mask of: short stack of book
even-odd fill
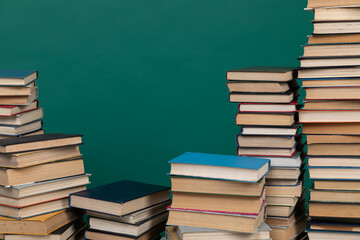
[[[302,87],[305,91],[304,108],[299,111],[299,119],[303,124],[303,133],[307,136],[308,161],[310,178],[314,181],[313,189],[310,190],[308,235],[311,240],[326,239],[360,239],[360,117],[360,33],[359,29],[360,19],[360,0],[339,0],[335,1],[325,0],[308,0],[308,9],[315,12],[313,35],[309,37],[309,41],[304,47],[304,55],[300,57],[301,65],[299,72],[299,77],[302,81]]]
[[[82,220],[83,213],[69,209],[69,194],[86,189],[86,185],[89,181],[89,176],[84,173],[84,167],[79,148],[82,141],[82,135],[66,134],[59,134],[55,133],[4,139],[0,140],[0,226],[0,233],[5,235],[5,240],[50,239],[74,239],[81,234],[81,229],[84,228]]]
[[[230,102],[239,103],[236,118],[236,124],[241,126],[241,132],[237,137],[238,148],[237,152],[239,156],[265,157],[271,160],[271,169],[266,178],[266,190],[267,218],[266,223],[272,228],[271,235],[272,240],[284,240],[297,238],[304,232],[306,224],[304,205],[303,176],[302,172],[303,160],[301,137],[296,114],[298,106],[297,102],[298,90],[298,85],[296,81],[296,72],[294,68],[284,67],[250,67],[246,68],[228,71],[226,75],[230,98]]]
[[[170,205],[169,188],[162,186],[126,180],[112,183],[80,192],[74,193],[70,195],[70,203],[71,207],[87,210],[85,214],[89,215],[89,227],[85,232],[85,238],[93,240],[130,240],[134,239],[145,240],[157,240],[161,238],[160,234],[164,232],[168,215],[166,208]]]
[[[43,134],[42,125],[43,109],[39,108],[37,98],[38,94],[38,90],[36,86],[36,80],[38,76],[38,72],[33,70],[0,70],[0,139],[39,134]]]
[[[264,222],[265,212],[265,187],[264,178],[270,168],[270,161],[265,159],[214,154],[196,153],[187,152],[170,161],[171,167],[170,175],[171,179],[173,200],[171,207],[169,207],[169,217],[167,231],[167,239],[182,240],[189,239],[189,236],[196,236],[197,239],[270,239],[269,228]]]

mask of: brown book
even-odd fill
[[[291,157],[295,155],[296,151],[295,147],[293,148],[248,148],[238,147],[237,150],[237,154],[240,156],[256,156],[263,157],[265,156],[270,157],[268,156],[275,157]]]
[[[75,145],[73,146],[69,146],[49,149],[37,151],[32,151],[20,153],[8,154],[0,154],[0,167],[17,168],[21,168],[51,162],[62,160],[68,160],[81,157],[82,155],[79,150],[79,146]]]
[[[63,226],[81,217],[83,212],[72,209],[69,209],[67,210],[62,210],[33,217],[25,219],[18,220],[11,218],[4,217],[0,217],[0,229],[1,233],[10,234],[17,234],[46,235]]]
[[[296,205],[297,202],[299,198],[300,197],[292,196],[287,197],[283,196],[266,196],[265,201],[266,204],[269,205],[273,205],[288,206],[292,206]]]
[[[360,122],[360,111],[358,110],[300,110],[299,113],[299,122],[304,123],[353,123]]]
[[[263,82],[243,81],[229,81],[226,83],[228,88],[229,92],[245,92],[250,93],[248,92],[261,93],[282,93],[287,91],[291,89],[293,84],[294,85],[297,83],[289,82]]]
[[[17,185],[36,182],[65,177],[77,175],[84,174],[84,167],[82,158],[77,160],[71,160],[55,162],[32,166],[24,168],[14,169],[0,169],[0,185],[11,186]]]
[[[33,82],[25,86],[0,86],[0,96],[27,96],[31,95],[31,93],[35,91],[35,82]]]
[[[270,226],[280,226],[287,227],[294,223],[296,221],[304,217],[304,216],[306,209],[305,204],[301,204],[296,207],[295,210],[290,216],[286,217],[271,216],[267,216],[265,222]]]
[[[360,8],[358,7],[345,7],[341,8],[318,8],[314,9],[315,16],[314,19],[316,21],[337,21],[356,20],[360,20],[360,16],[359,11],[360,13]]]
[[[291,91],[287,91],[289,92],[281,93],[243,93],[233,92],[229,94],[229,101],[231,102],[244,103],[244,102],[251,103],[289,103],[293,102],[295,94]]]
[[[289,217],[294,211],[296,207],[295,205],[293,206],[289,206],[271,205],[267,205],[267,216],[272,216],[285,217]],[[304,204],[303,200],[301,204]]]
[[[360,99],[359,95],[360,93],[360,87],[344,87],[340,86],[342,87],[329,87],[311,88],[307,88],[305,89],[306,93],[306,99],[309,100],[356,100]]]
[[[28,105],[34,101],[38,96],[38,91],[37,87],[36,87],[31,90],[30,95],[20,96],[0,96],[0,105]]]
[[[304,100],[304,105],[303,110],[360,110],[360,100]]]
[[[313,179],[325,179],[325,180],[330,178],[332,179],[345,180],[349,180],[360,179],[360,169],[358,168],[334,168],[330,167],[326,168],[325,167],[319,168],[314,168],[310,167],[309,170],[310,178]]]
[[[337,223],[335,224],[320,222],[322,223],[311,222],[313,223],[309,224],[309,228],[313,230],[317,230],[334,231],[339,231],[356,232],[360,232],[360,226],[354,225]]]
[[[265,192],[262,193],[262,196],[241,196],[212,194],[194,193],[176,192],[172,192],[173,197],[173,201],[171,207],[173,208],[190,209],[194,209],[206,211],[234,212],[242,212],[258,214],[262,206],[265,199]]]
[[[360,167],[360,158],[358,157],[333,157],[329,156],[323,157],[324,156],[316,157],[311,156],[309,157],[308,158],[308,162],[309,166],[316,167]]]
[[[308,44],[313,44],[332,43],[355,43],[360,42],[360,34],[345,34],[337,35],[331,34],[333,35],[313,35],[309,36],[308,40]]]
[[[309,216],[314,217],[319,217],[340,218],[360,218],[360,205],[358,204],[342,203],[320,202],[311,202],[310,200],[309,205]]]
[[[213,213],[201,211],[188,211],[169,208],[169,219],[167,223],[169,225],[178,225],[198,227],[209,228],[213,228],[223,230],[234,231],[248,233],[252,233],[256,231],[264,219],[265,213],[265,209],[264,206],[258,215],[250,215],[227,213]]]
[[[360,123],[303,123],[303,134],[345,134],[343,135],[350,134],[360,134]]]
[[[303,189],[302,182],[300,182],[296,185],[290,186],[289,185],[281,186],[266,186],[266,196],[275,196],[294,197],[300,197]]]
[[[344,43],[343,44],[339,43],[340,44],[323,44],[315,45],[317,44],[312,45],[312,44],[304,46],[304,52],[303,56],[306,57],[320,57],[341,56],[356,56],[360,55],[360,44],[358,43],[354,43],[350,44]],[[346,77],[342,75],[343,73],[344,72],[340,71],[337,74],[342,76],[340,77]],[[336,71],[332,73],[336,75]],[[324,72],[328,74],[329,76],[329,72]],[[338,70],[337,68],[335,71]],[[305,74],[308,75],[310,74]]]
[[[327,144],[308,144],[308,155],[315,156],[356,156],[360,155],[360,144],[355,143],[353,144],[342,144],[331,143]]]
[[[314,180],[314,188],[318,190],[339,190],[360,191],[360,181],[350,181],[352,180],[347,181],[339,180],[340,181],[332,180]]]
[[[352,67],[342,67],[322,68],[303,68],[298,71],[298,76],[300,79],[307,78],[329,78],[352,77],[356,77],[360,76],[360,69],[356,67],[350,66]]]
[[[301,170],[298,168],[271,168],[271,169],[267,175],[266,176],[267,179],[298,179],[301,173]]]
[[[272,230],[270,233],[270,235],[272,239],[285,240],[293,239],[296,236],[302,233],[305,229],[307,225],[307,222],[306,217],[304,217],[292,223],[290,226],[286,227],[271,226]]]
[[[355,5],[360,5],[360,1],[358,0],[308,0],[308,4],[307,7],[310,8],[330,7],[344,6]]]
[[[283,81],[287,82],[288,81],[294,79],[294,74],[295,76],[294,69],[296,68],[290,67],[272,67],[257,66],[253,67],[248,67],[240,69],[232,70],[227,71],[226,75],[226,79],[228,80],[232,80],[263,81],[279,81],[277,82]]]
[[[294,114],[268,114],[238,113],[236,116],[236,124],[239,125],[259,125],[284,126],[289,126],[293,125],[295,121],[294,116]]]
[[[273,136],[256,136],[238,135],[237,138],[237,142],[239,146],[244,147],[260,147],[279,148],[292,148],[296,143],[295,136],[291,137]]]
[[[358,191],[349,191],[329,190],[317,190],[313,189],[311,190],[310,191],[310,199],[311,201],[330,202],[341,202],[343,203],[347,202],[352,203],[360,203],[360,192]]]
[[[360,145],[360,136],[356,135],[308,135],[306,136],[307,140],[307,144],[312,144],[325,143],[323,144],[330,143],[359,143]]]
[[[181,192],[187,192],[206,193],[213,194],[236,195],[257,196],[261,196],[265,183],[265,178],[263,178],[258,182],[255,183],[249,182],[234,181],[218,180],[202,178],[192,178],[171,176],[171,181],[172,191]]]

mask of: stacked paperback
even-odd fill
[[[74,193],[70,195],[70,206],[76,208],[85,209],[88,216],[89,214],[89,227],[85,232],[85,238],[93,240],[130,240],[134,239],[145,240],[150,240],[160,239],[160,235],[165,229],[166,222],[168,218],[168,213],[166,209],[170,204],[169,191],[168,187],[138,182],[125,180]]]
[[[264,178],[270,168],[270,161],[265,159],[212,154],[196,153],[187,152],[170,161],[171,167],[170,175],[171,179],[173,200],[171,207],[169,207],[169,217],[167,231],[167,239],[179,240],[192,239],[210,239],[216,237],[216,239],[270,239],[270,228],[264,223],[265,213],[265,185]]]
[[[302,81],[302,86],[306,93],[303,109],[299,111],[299,119],[303,124],[303,133],[307,135],[308,161],[310,178],[314,181],[314,188],[310,190],[308,235],[311,240],[324,239],[360,239],[360,233],[360,98],[360,53],[359,49],[360,35],[359,27],[360,19],[360,1],[341,0],[333,1],[325,0],[321,1],[315,0],[309,0],[308,9],[314,11],[315,15],[313,35],[309,37],[309,42],[304,47],[304,55],[300,57],[301,65],[299,72],[299,77]]]
[[[237,102],[239,111],[236,116],[236,124],[241,126],[241,132],[237,137],[238,148],[237,152],[239,156],[263,157],[271,160],[271,169],[266,178],[266,195],[265,200],[267,207],[267,217],[266,222],[272,229],[270,237],[274,240],[294,239],[302,236],[306,225],[306,220],[304,214],[304,199],[302,166],[303,160],[301,137],[296,117],[297,107],[298,85],[296,81],[296,72],[294,68],[284,67],[250,67],[246,68],[228,71],[226,76],[227,84],[230,94],[230,102]]]
[[[0,70],[0,139],[15,137],[26,135],[43,134],[42,125],[43,109],[38,107],[38,102],[36,99],[38,95],[38,90],[36,86],[36,80],[38,75],[37,71],[29,70]]]
[[[86,185],[89,181],[89,176],[84,173],[83,160],[79,151],[79,146],[82,142],[82,136],[71,134],[44,134],[38,135],[4,139],[0,140],[0,220],[1,224],[0,233],[5,235],[4,239],[9,240],[46,239],[77,239],[85,225],[82,221],[82,212],[69,209],[69,194],[86,189]]]

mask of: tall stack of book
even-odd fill
[[[36,86],[36,81],[38,76],[38,72],[33,70],[0,70],[0,139],[39,134],[43,134],[42,125],[43,109],[39,108],[37,98],[38,94],[38,90]]]
[[[265,157],[271,160],[271,169],[266,178],[266,192],[267,216],[266,223],[272,228],[271,235],[272,240],[285,240],[298,238],[303,234],[306,224],[304,205],[303,176],[302,172],[303,162],[301,136],[296,116],[297,108],[298,85],[296,81],[296,72],[294,68],[284,67],[250,67],[246,68],[228,71],[226,75],[229,92],[230,102],[239,103],[236,118],[236,124],[242,126],[241,131],[237,138],[238,147],[237,152],[239,156]]]
[[[55,133],[4,139],[0,140],[0,233],[5,235],[4,239],[9,240],[52,239],[68,239],[75,240],[81,233],[84,224],[82,220],[83,213],[69,209],[69,194],[86,189],[86,185],[89,181],[89,176],[84,173],[84,167],[79,148],[82,141],[82,135],[64,134],[55,134]]]
[[[171,179],[173,200],[171,207],[169,207],[169,217],[167,231],[167,239],[177,240],[196,239],[270,239],[269,227],[264,223],[265,209],[265,188],[264,177],[268,172],[270,168],[270,163],[268,159],[211,154],[197,153],[193,153],[187,152],[170,161],[171,167],[170,175]]]
[[[360,33],[359,29],[360,17],[360,8],[353,5],[360,5],[360,0],[308,0],[308,9],[315,12],[313,35],[309,37],[308,43],[304,47],[304,55],[300,57],[301,67],[299,71],[299,77],[302,81],[302,87],[305,91],[304,108],[299,111],[299,119],[303,124],[303,132],[307,137],[308,159],[310,178],[314,181],[314,185],[310,192],[308,235],[311,240],[322,239],[360,239],[360,233],[360,98]]]
[[[164,231],[168,215],[166,208],[170,205],[169,188],[162,186],[125,180],[117,182],[72,194],[70,197],[70,205],[76,208],[85,209],[89,217],[89,223],[90,227],[86,230],[85,235],[86,239],[97,240],[130,240],[134,239],[149,240],[160,239],[160,234]]]

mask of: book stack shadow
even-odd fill
[[[169,212],[169,219],[167,223],[166,238],[171,240],[202,239],[222,239],[226,240],[239,239],[270,239],[270,228],[264,223],[265,213],[265,186],[264,177],[268,172],[270,168],[270,161],[265,159],[224,155],[187,152],[170,161],[171,167],[170,175],[172,187],[171,188],[173,199],[172,205],[168,208]]]
[[[167,208],[170,204],[169,187],[162,186],[126,180],[121,181],[70,194],[70,205],[75,208],[84,209],[89,217],[89,227],[85,232],[85,238],[93,240],[130,240],[134,239],[143,240],[158,240],[161,238],[160,234],[165,231],[166,222],[168,218]]]
[[[36,85],[36,81],[38,77],[38,72],[33,70],[0,70],[0,139],[10,138],[40,134],[44,133],[42,127],[43,109],[38,107],[39,103],[37,99],[38,95],[38,89]]]
[[[267,211],[266,223],[271,227],[271,238],[275,240],[302,239],[306,225],[303,183],[303,145],[301,141],[301,135],[297,121],[297,110],[298,106],[297,99],[299,89],[296,79],[296,72],[294,68],[284,67],[249,67],[246,68],[228,71],[226,75],[230,101],[239,103],[236,118],[236,124],[241,126],[240,134],[236,138],[238,146],[237,151],[238,156],[246,156],[266,158],[271,160],[271,169],[266,178],[265,200]]]
[[[360,32],[358,27],[360,22],[360,6],[354,6],[355,2],[359,5],[360,1],[319,1],[309,0],[307,9],[314,12],[314,30],[304,48],[304,54],[300,58],[301,66],[299,70],[299,77],[302,81],[302,87],[305,92],[304,107],[299,112],[299,119],[303,126],[303,132],[307,140],[309,176],[315,182],[310,190],[308,234],[311,240],[324,239],[360,239],[360,108]]]
[[[82,139],[82,135],[60,134],[53,133],[0,140],[0,233],[5,234],[4,239],[9,240],[52,239],[67,239],[76,240],[82,233],[84,226],[82,218],[84,212],[69,209],[69,194],[86,189],[86,185],[89,181],[89,176],[85,174],[83,162],[79,149]]]

